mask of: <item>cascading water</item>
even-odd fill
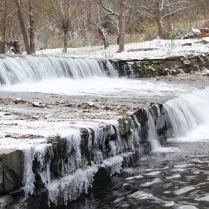
[[[74,58],[51,57],[25,56],[17,56],[13,57],[7,56],[2,56],[0,59],[0,67],[1,71],[0,78],[0,83],[6,85],[18,83],[29,82],[35,82],[40,81],[45,79],[56,78],[67,78],[78,79],[91,77],[95,76],[104,77],[113,77],[118,76],[116,72],[108,61],[106,61],[106,66],[105,68],[101,61],[85,58],[80,58],[72,59]]]
[[[150,143],[152,150],[152,151],[156,151],[160,149],[161,147],[162,149],[162,147],[159,142],[158,139],[158,137],[155,125],[153,118],[151,114],[147,108],[145,108],[145,109],[148,119],[147,124],[148,122],[147,126],[148,132],[148,137],[147,135],[148,140]]]
[[[149,109],[144,109],[147,117],[146,121],[148,134],[146,136],[154,150],[158,150],[160,146],[156,140],[158,136],[158,131],[155,127],[159,127],[160,131],[165,130],[164,134],[169,138],[167,144],[169,148],[163,152],[155,152],[149,155],[144,156],[131,168],[125,168],[120,176],[115,178],[105,190],[93,193],[91,197],[86,198],[71,207],[72,209],[93,208],[144,208],[151,209],[156,208],[195,209],[208,208],[209,197],[208,180],[208,175],[209,171],[208,167],[209,139],[209,106],[209,86],[204,89],[196,90],[188,94],[183,95],[168,101],[160,108],[156,106],[155,118],[153,115],[153,108]],[[133,114],[133,127],[134,127],[133,135],[143,128],[138,119],[140,114]],[[159,124],[165,123],[164,129]]]
[[[54,147],[51,155],[55,157],[55,161],[48,160],[43,163],[42,160],[45,159],[48,152],[46,148],[44,152],[37,148],[33,153],[39,163],[39,174],[44,184],[48,191],[49,204],[53,203],[56,205],[62,204],[67,205],[69,201],[75,200],[82,193],[87,193],[89,188],[92,186],[95,173],[97,172],[100,166],[108,168],[110,177],[115,173],[119,173],[122,167],[123,157],[128,156],[129,151],[134,152],[141,149],[141,140],[140,133],[143,127],[135,114],[133,114],[131,118],[125,120],[123,124],[128,126],[130,123],[130,133],[124,137],[121,131],[120,122],[112,121],[112,125],[108,128],[104,125],[94,123],[87,125],[89,126],[86,130],[88,133],[87,153],[91,153],[91,167],[81,163],[89,157],[81,153],[81,143],[80,131],[78,130],[71,131],[71,135],[66,137],[66,142],[65,142],[67,158],[56,160],[56,146],[54,144],[50,149]],[[164,113],[166,118],[165,121],[167,128],[167,137],[174,136],[183,136],[191,130],[190,120],[192,123],[192,129],[195,129],[198,125],[207,123],[207,120],[209,112],[207,105],[209,98],[208,96],[209,88],[203,90],[199,90],[184,96],[166,102],[163,106]],[[158,140],[158,135],[156,127],[157,123],[160,123],[161,111],[157,104],[154,109],[156,109],[156,118],[152,116],[150,109],[145,108],[144,111],[147,118],[146,129],[147,127],[147,139],[151,145],[152,151],[158,151],[162,148]],[[27,184],[31,186],[26,187],[26,191],[32,194],[34,187],[34,174],[30,174],[26,180]],[[142,184],[143,187],[161,182],[158,178],[159,182],[154,180],[150,183]],[[57,173],[59,168],[59,179],[56,178],[53,173],[53,168]],[[205,112],[200,108],[196,108],[199,106],[204,107]],[[28,158],[28,154],[26,156],[29,160],[31,162],[33,157]],[[29,169],[28,167],[25,171],[27,176]],[[30,149],[27,153],[31,154]],[[32,164],[28,163],[29,168]],[[183,124],[184,129],[183,129],[181,124]],[[105,141],[109,139],[108,143]],[[42,157],[39,156],[41,152]]]
[[[167,124],[167,138],[174,137],[172,138],[184,137],[193,131],[202,126],[205,126],[205,129],[209,124],[209,105],[208,107],[209,99],[209,87],[204,88],[206,89],[197,90],[189,94],[186,94],[174,99],[170,100],[163,105],[164,106]],[[203,132],[205,133],[204,129],[203,127]]]
[[[15,121],[13,124],[12,119],[5,122],[4,112],[0,115],[2,120],[2,139],[9,132],[15,135],[37,134],[40,130],[40,137],[44,132],[44,140],[35,144],[32,143],[38,139],[32,139],[28,142],[20,139],[6,142],[1,141],[0,147],[5,149],[5,144],[9,143],[10,148],[16,148],[21,146],[22,142],[28,145],[23,149],[24,159],[24,172],[22,184],[24,192],[26,196],[36,193],[36,180],[41,178],[41,184],[48,193],[48,202],[55,205],[66,205],[71,201],[76,199],[83,193],[87,193],[88,189],[92,187],[94,178],[99,169],[106,169],[107,175],[112,177],[115,173],[119,173],[124,165],[130,165],[133,158],[138,159],[143,155],[146,148],[149,153],[151,146],[152,151],[157,151],[162,148],[158,140],[160,132],[163,138],[166,131],[166,138],[175,137],[182,137],[202,126],[201,130],[207,130],[209,114],[209,109],[207,104],[209,103],[209,88],[199,90],[183,96],[167,101],[170,94],[191,91],[191,88],[162,83],[155,84],[150,82],[137,80],[128,80],[115,78],[111,79],[107,77],[118,77],[111,64],[89,59],[78,59],[55,57],[42,57],[24,56],[6,57],[2,56],[0,59],[0,72],[1,90],[8,86],[9,90],[17,92],[17,85],[12,85],[18,83],[26,83],[35,82],[34,89],[30,92],[40,92],[44,93],[47,87],[56,86],[55,90],[59,89],[61,83],[64,87],[58,92],[49,90],[45,92],[53,93],[64,94],[63,89],[69,86],[66,95],[77,95],[82,92],[85,97],[93,94],[102,98],[112,97],[133,99],[135,103],[137,98],[148,94],[152,97],[159,98],[166,95],[166,103],[162,106],[158,105],[152,106],[155,108],[145,108],[135,112],[131,112],[126,118],[122,118],[117,115],[113,120],[104,120],[100,121],[89,119],[85,121],[78,122],[77,119],[73,121],[67,117],[58,121],[54,118],[50,119],[45,118],[43,124],[38,121],[32,121],[37,117],[31,118],[28,117],[25,123],[21,120]],[[53,135],[60,133],[62,136],[53,137],[53,140],[47,137],[46,131],[55,129]],[[47,81],[53,78],[56,78],[55,82],[45,84],[38,91],[38,87],[43,79]],[[162,182],[158,177],[152,181],[147,183],[143,182],[143,187]],[[97,81],[84,78],[99,77],[101,78]],[[29,88],[21,87],[20,91],[29,91]],[[140,192],[130,197],[135,197],[142,194]],[[17,146],[14,144],[18,141],[21,142]],[[207,131],[205,131],[205,138],[207,138]],[[121,109],[119,105],[114,108]],[[56,130],[59,126],[64,128]],[[68,92],[73,89],[73,94]],[[77,88],[84,85],[82,89]],[[17,123],[19,128],[15,129]],[[139,179],[143,177],[137,175]],[[63,78],[66,78],[65,83]],[[46,111],[43,106],[43,111]],[[70,108],[66,111],[71,111]]]

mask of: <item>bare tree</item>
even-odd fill
[[[17,10],[17,14],[19,21],[22,33],[25,46],[25,47],[27,54],[35,53],[34,35],[34,22],[32,6],[31,0],[27,0],[28,10],[25,8],[21,7],[20,2],[20,0],[15,0],[15,2]],[[28,32],[26,24],[23,17],[23,12],[25,12],[29,17],[29,34],[28,36]]]
[[[0,51],[1,53],[5,53],[5,44],[6,40],[5,42],[6,34],[6,28],[7,12],[7,4],[6,0],[5,0],[1,2],[1,10],[2,8],[1,15],[1,32],[2,30],[1,34],[0,47]]]
[[[119,50],[118,51],[119,53],[123,51],[124,51],[125,47],[124,48],[125,44],[125,0],[116,0],[117,6],[118,8],[114,10],[107,6],[107,4],[103,4],[105,3],[101,0],[96,0],[96,1],[99,5],[103,12],[107,15],[111,17],[115,17],[116,15],[117,19],[116,21],[114,18],[111,18],[112,20],[113,25],[115,25],[117,29],[118,35],[118,37],[117,42],[119,46]],[[118,9],[119,7],[119,11],[117,11]]]
[[[62,29],[64,38],[63,40],[64,42],[64,47],[63,52],[67,53],[67,49],[68,45],[67,46],[68,40],[68,36],[70,28],[72,28],[73,23],[76,19],[76,15],[78,11],[78,4],[79,0],[52,0],[53,12],[52,16],[57,25]]]
[[[124,51],[125,39],[125,1],[123,0],[120,1],[120,6],[119,21],[119,48],[118,52],[122,52]]]
[[[109,44],[108,45],[108,40],[107,35],[103,27],[99,27],[98,31],[100,35],[102,38],[104,45],[105,50],[107,48]]]
[[[129,5],[133,10],[133,8],[142,16],[146,16],[146,17],[156,21],[158,29],[158,36],[161,38],[165,37],[164,36],[163,23],[163,19],[175,14],[180,11],[185,10],[194,6],[193,4],[191,5],[188,4],[189,0],[140,0],[136,2],[135,3],[133,7],[133,5]]]
[[[30,46],[29,43],[27,31],[25,26],[21,10],[20,2],[19,0],[15,0],[16,5],[17,9],[17,14],[19,21],[22,32],[24,42],[25,46],[25,47],[27,54],[31,54]]]
[[[31,0],[26,0],[28,1],[29,13],[29,28],[30,26],[29,30],[30,42],[30,47],[31,53],[35,53],[35,49],[34,36],[34,21],[33,12]]]

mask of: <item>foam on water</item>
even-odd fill
[[[25,92],[31,92],[50,93],[70,95],[102,97],[127,98],[139,98],[143,99],[156,97],[156,100],[159,100],[164,97],[171,98],[176,95],[183,93],[192,91],[193,88],[185,85],[177,85],[169,84],[162,82],[150,82],[141,80],[137,80],[121,78],[113,78],[103,77],[93,76],[95,77],[77,79],[65,78],[49,78],[42,80],[38,82],[32,82],[28,80],[18,84],[12,85],[1,86],[0,91]]]

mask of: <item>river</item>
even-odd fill
[[[157,103],[162,103],[167,115],[167,123],[172,128],[167,133],[167,142],[162,146],[158,143],[155,129],[153,126],[152,118],[149,119],[148,132],[148,139],[152,148],[152,152],[143,156],[129,168],[123,168],[120,174],[111,177],[109,181],[99,187],[95,188],[86,195],[82,195],[78,200],[66,206],[56,207],[58,209],[64,208],[71,209],[121,208],[136,209],[146,208],[150,209],[159,208],[190,209],[201,209],[208,208],[209,196],[209,170],[208,166],[209,162],[209,95],[209,87],[204,88],[209,84],[198,82],[166,82],[153,80],[149,80],[118,78],[111,67],[107,76],[97,62],[89,60],[78,60],[78,62],[71,59],[67,61],[60,58],[32,58],[16,57],[16,61],[11,57],[4,59],[0,59],[1,71],[1,84],[0,93],[2,97],[6,97],[10,95],[17,98],[23,93],[28,93],[27,97],[34,97],[34,92],[46,100],[53,99],[55,94],[69,100],[68,96],[81,97],[88,101],[103,99],[111,101],[132,102],[147,101]],[[24,127],[32,129],[26,119]],[[6,117],[2,115],[2,125]],[[34,69],[39,68],[38,74]],[[51,175],[43,171],[44,175]],[[33,191],[33,181],[32,184],[31,194]],[[99,70],[92,71],[91,68]],[[41,125],[37,123],[38,129]],[[10,108],[6,103],[5,107]],[[10,130],[13,130],[14,123]],[[29,164],[32,165],[32,158]],[[71,70],[69,66],[74,66]],[[1,144],[2,148],[6,145]],[[55,69],[59,69],[58,73]],[[39,207],[43,209],[43,205]]]

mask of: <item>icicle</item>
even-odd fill
[[[74,200],[78,198],[80,194],[85,193],[87,193],[89,188],[92,187],[93,182],[93,178],[98,169],[96,166],[92,166],[84,170],[79,169],[72,175],[66,176],[58,180],[53,181],[48,187],[49,196],[49,200],[55,204],[56,206],[58,202],[62,204],[67,205],[68,202]]]
[[[25,195],[26,196],[30,194],[33,194],[34,188],[35,175],[34,174],[32,168],[33,166],[33,162],[35,151],[33,147],[29,147],[31,148],[26,148],[23,150],[24,156],[24,166],[23,183],[24,187],[23,187]]]
[[[122,165],[123,157],[119,156],[114,156],[116,157],[109,158],[103,161],[103,164],[107,167],[108,167],[110,171],[109,175],[111,176],[115,174],[116,173],[120,173],[121,169],[122,169]]]

